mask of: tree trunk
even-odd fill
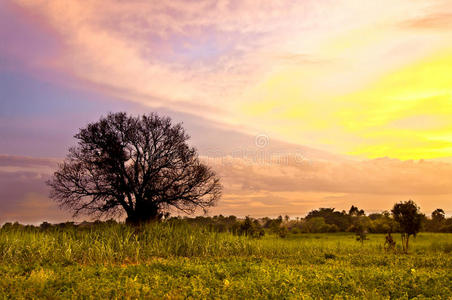
[[[135,206],[135,210],[129,212],[126,220],[126,224],[133,225],[139,225],[153,221],[159,221],[162,216],[158,207],[153,203],[143,201],[137,202]]]
[[[406,240],[405,253],[408,254],[409,239],[409,235],[407,235]]]
[[[401,235],[402,241],[402,249],[405,254],[407,252],[406,247],[406,236],[403,232]]]

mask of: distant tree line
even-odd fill
[[[397,214],[400,207],[404,207],[401,202],[394,205],[392,212],[386,211],[379,213],[366,214],[363,210],[353,205],[348,211],[337,211],[333,208],[321,208],[311,211],[303,218],[292,218],[288,216],[273,218],[266,217],[260,218],[228,216],[218,215],[212,217],[208,216],[186,217],[165,215],[163,222],[184,223],[204,227],[211,231],[220,232],[229,232],[234,234],[255,237],[261,237],[266,234],[276,234],[284,238],[287,234],[316,233],[355,232],[362,242],[365,237],[365,233],[404,233],[414,234],[419,231],[452,233],[452,217],[447,218],[443,209],[435,209],[429,217],[414,210],[414,216],[406,215],[407,221],[402,220]],[[54,224],[44,222],[38,227],[42,229],[75,227],[86,228],[107,223],[111,224],[118,223],[112,219],[105,222],[100,221],[75,223],[69,222]],[[5,223],[2,228],[26,227],[17,223]],[[406,202],[412,205],[407,208],[416,207],[413,201]],[[28,229],[36,226],[27,225]],[[410,230],[409,226],[416,226]]]
[[[255,236],[261,236],[262,232],[277,234],[284,237],[288,234],[313,233],[354,232],[358,234],[363,232],[374,233],[400,233],[404,231],[402,219],[398,221],[393,212],[385,211],[378,213],[365,214],[364,210],[352,206],[349,211],[337,211],[333,208],[319,208],[308,213],[306,217],[302,218],[290,218],[289,216],[273,218],[266,217],[262,218],[255,218],[247,217],[244,219],[240,219],[234,216],[225,217],[221,215],[212,217],[203,217],[187,218],[173,217],[168,220],[182,220],[194,224],[202,224],[207,226],[214,230],[221,232],[229,231],[235,234],[239,234]],[[446,218],[444,211],[441,209],[437,209],[429,216],[416,212],[415,216],[421,220],[413,220],[421,227],[412,232],[424,231],[429,232],[437,232],[452,233],[452,217]],[[395,208],[399,207],[396,203]],[[411,201],[407,202],[415,204]]]

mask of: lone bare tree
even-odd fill
[[[401,232],[402,240],[402,247],[405,253],[408,253],[409,239],[410,235],[416,236],[416,234],[420,231],[422,222],[423,215],[419,211],[419,207],[411,200],[408,201],[397,203],[393,206],[392,213],[395,221],[399,223]]]
[[[50,196],[64,208],[71,209],[76,216],[81,213],[92,214],[99,216],[127,214],[126,223],[136,224],[158,219],[172,207],[187,213],[193,213],[197,208],[206,209],[215,204],[221,195],[222,188],[218,177],[211,169],[199,160],[196,149],[186,144],[189,138],[180,123],[173,125],[170,118],[152,114],[134,117],[122,113],[112,113],[96,122],[89,124],[74,136],[78,141],[78,145],[71,148],[65,160],[47,183],[51,188]]]

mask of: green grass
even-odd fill
[[[50,229],[46,231],[19,229],[0,230],[0,298],[167,298],[171,299],[194,298],[214,298],[227,299],[238,298],[307,299],[316,298],[331,299],[335,298],[400,299],[423,298],[452,299],[452,234],[440,234],[422,233],[412,240],[409,254],[387,253],[383,250],[384,235],[371,235],[362,247],[353,234],[311,234],[291,235],[284,239],[274,236],[266,236],[261,239],[250,239],[225,233],[212,233],[200,227],[177,224],[151,224],[136,234],[133,229],[123,225],[106,225],[89,229]]]

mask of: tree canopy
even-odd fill
[[[66,159],[48,182],[51,189],[51,197],[63,207],[72,210],[75,215],[82,213],[101,215],[114,215],[126,213],[128,223],[138,223],[160,218],[167,211],[172,208],[188,213],[193,213],[197,208],[206,209],[215,204],[221,195],[222,186],[216,173],[199,160],[197,150],[187,144],[189,138],[181,124],[173,124],[169,117],[161,117],[154,113],[135,117],[122,113],[112,113],[94,123],[89,124],[75,135],[78,145],[70,149]]]
[[[402,245],[406,253],[408,251],[409,239],[410,235],[416,236],[416,234],[421,230],[422,221],[424,216],[419,212],[419,207],[411,200],[403,202],[396,203],[392,209],[392,213],[395,221],[399,223],[402,235]]]

